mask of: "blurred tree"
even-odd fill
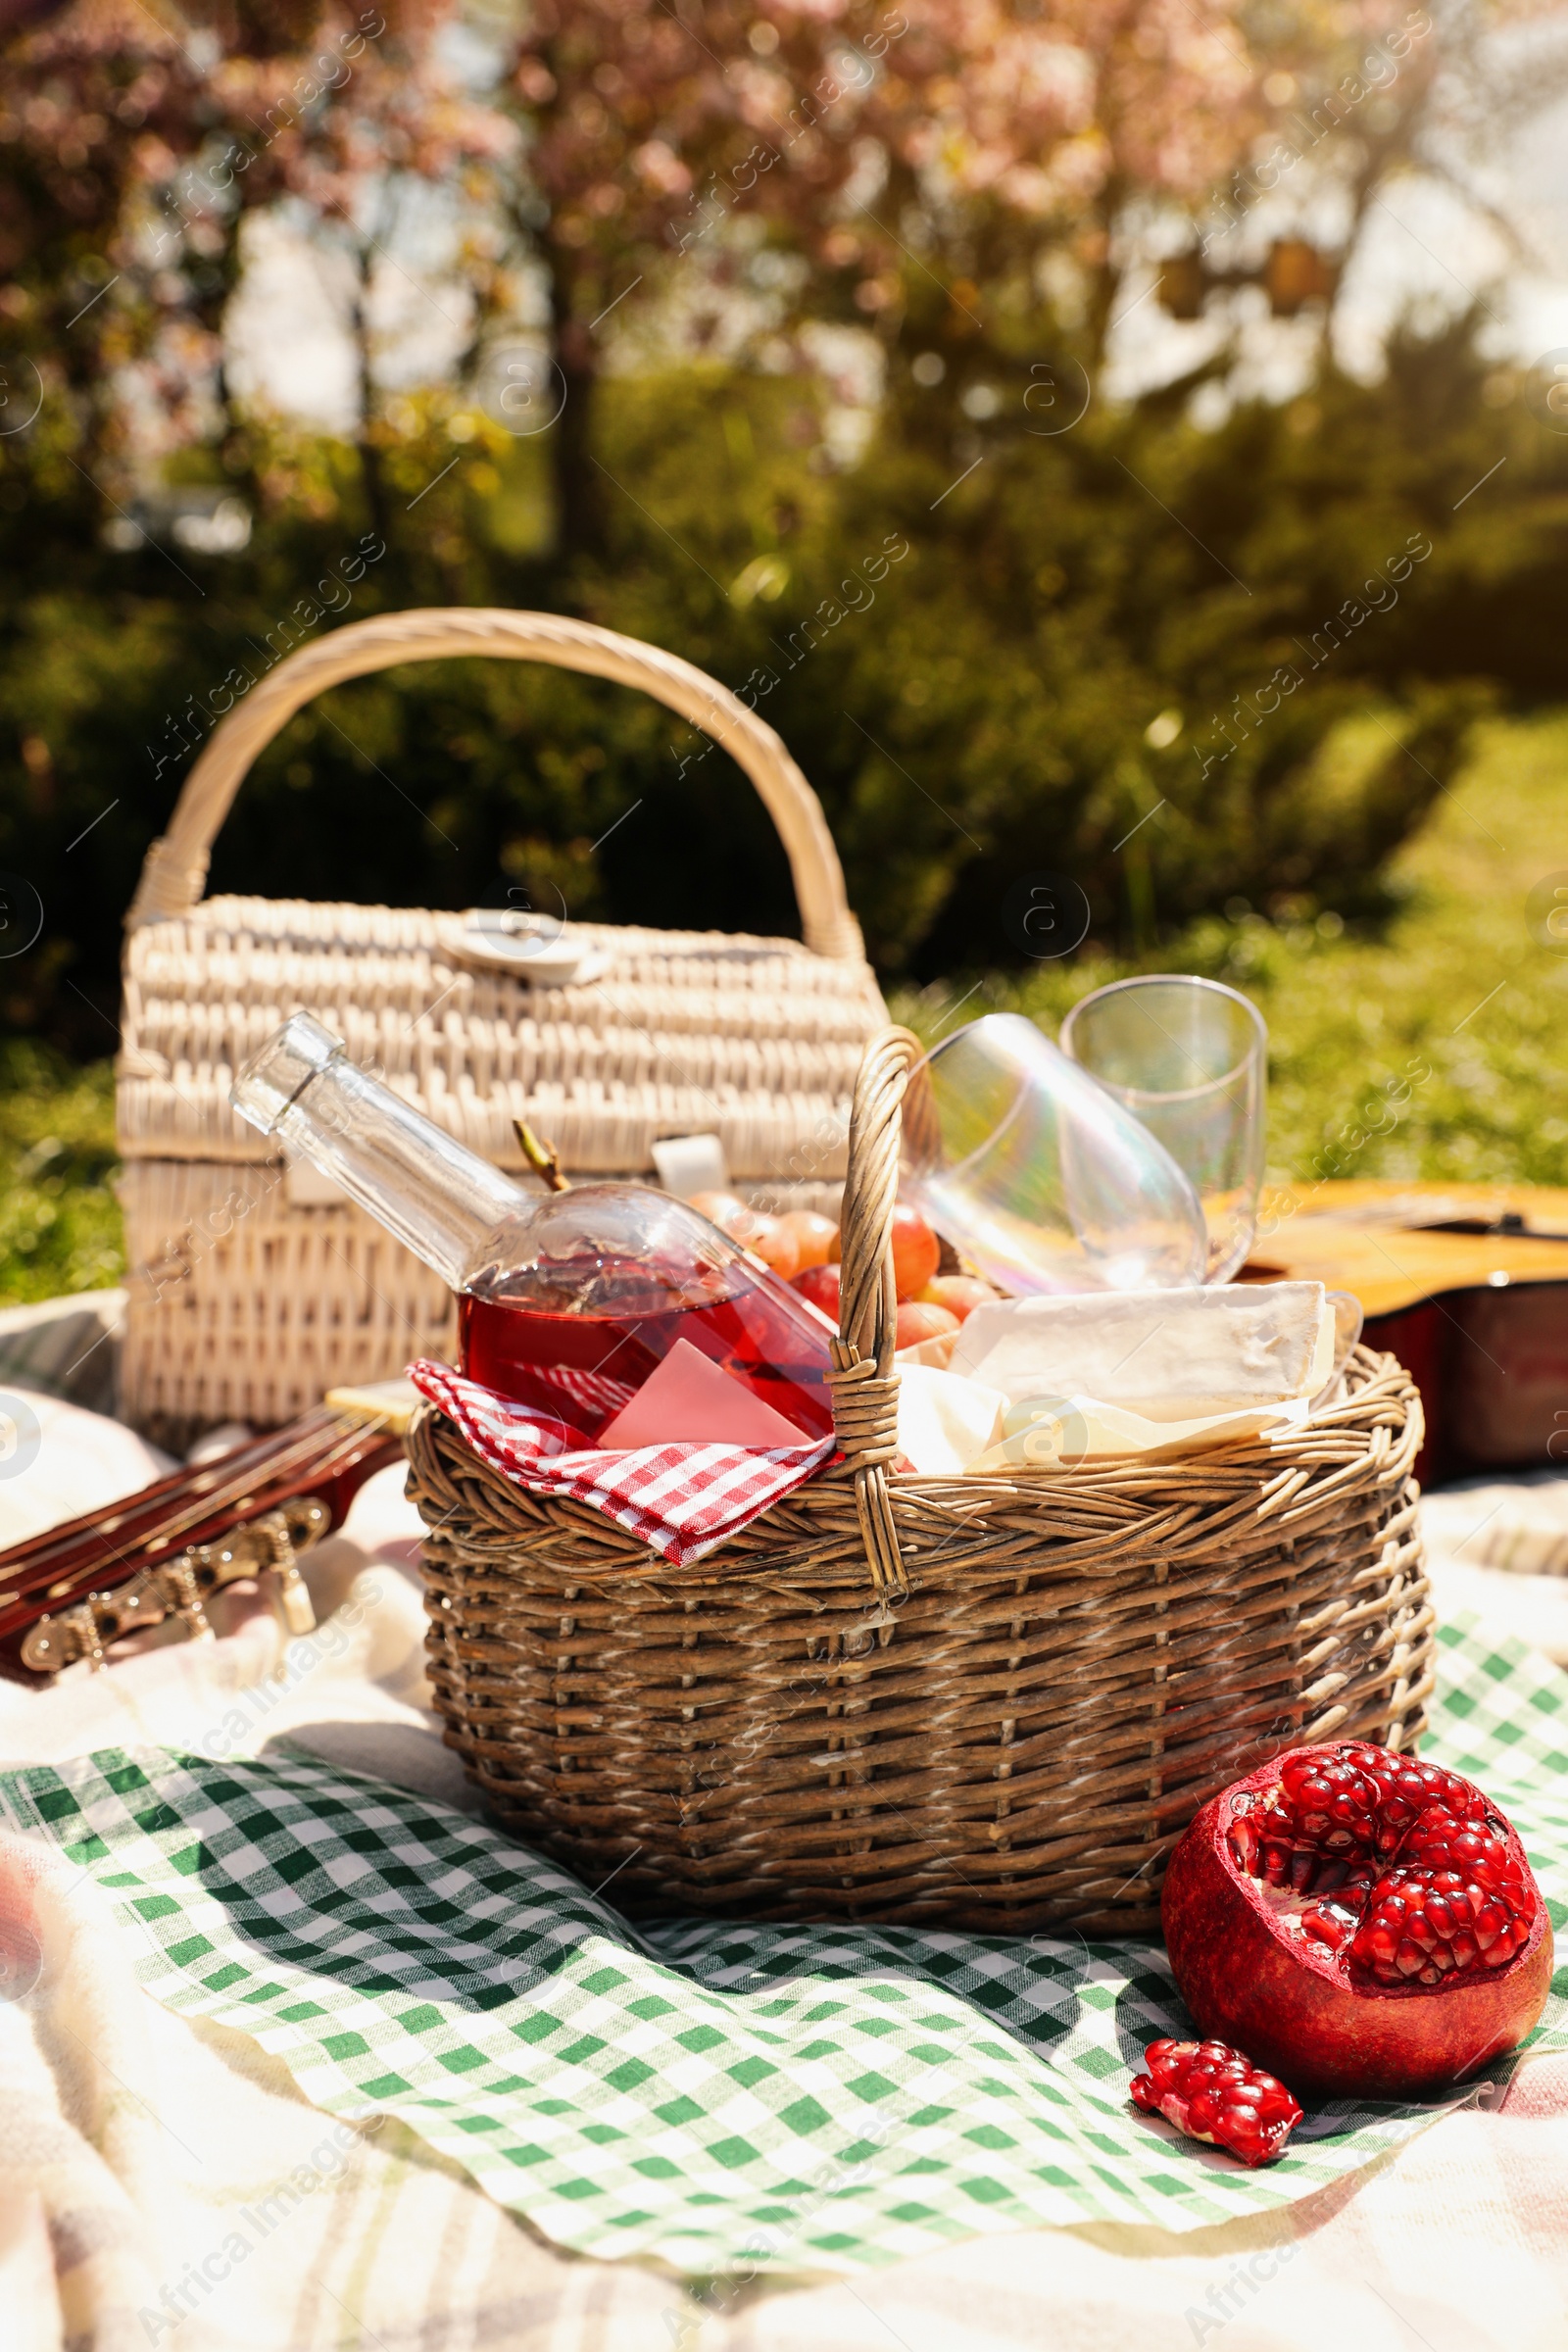
[[[1267,115],[1238,0],[714,0],[684,18],[663,0],[542,0],[528,13],[501,86],[525,130],[511,212],[521,249],[540,259],[564,404],[553,442],[562,546],[572,555],[603,547],[603,508],[594,468],[594,391],[603,368],[603,326],[623,334],[637,310],[679,308],[696,280],[713,293],[766,295],[769,323],[816,318],[875,326],[895,346],[910,320],[923,341],[935,299],[950,305],[960,334],[988,295],[1003,290],[1038,318],[1043,256],[1062,251],[1088,271],[1089,344],[1098,353],[1117,286],[1114,233],[1129,202],[1157,193],[1195,203],[1236,165]]]
[[[414,281],[398,251],[412,222],[437,203],[447,206],[458,248],[444,279],[468,293],[470,343],[487,306],[491,281],[486,224],[496,217],[498,177],[517,143],[516,127],[492,105],[470,95],[439,37],[453,15],[452,0],[403,0],[384,11],[377,1],[345,17],[329,9],[315,25],[309,49],[273,57],[232,53],[213,77],[223,119],[203,172],[186,175],[198,198],[224,204],[232,223],[245,212],[277,206],[316,255],[356,356],[356,439],[368,517],[383,539],[391,528],[382,452],[397,436],[387,430],[376,364],[386,342],[373,323],[374,297],[388,279]]]
[[[546,286],[551,338],[563,403],[552,445],[561,546],[570,556],[603,549],[603,503],[594,463],[596,392],[606,349],[601,327],[622,332],[637,311],[679,303],[697,288],[733,295],[744,290],[746,252],[731,232],[737,220],[760,220],[772,240],[804,260],[835,270],[838,210],[858,166],[859,124],[892,44],[908,28],[903,10],[878,0],[710,0],[682,14],[663,0],[537,0],[518,29],[500,90],[525,132],[509,212],[522,253],[537,257]]]
[[[884,146],[892,219],[910,216],[918,244],[931,240],[976,296],[1001,294],[1037,313],[1045,296],[1078,311],[1089,364],[1099,360],[1126,258],[1129,210],[1164,204],[1193,205],[1226,179],[1267,120],[1260,86],[1284,26],[1271,23],[1264,47],[1242,0],[909,0],[910,30],[868,107],[867,128]],[[864,220],[858,233],[881,238],[883,317],[897,305],[900,245],[880,220]],[[1066,267],[1052,281],[1040,272],[1052,259]]]
[[[372,292],[406,268],[401,229],[436,200],[452,207],[457,249],[445,273],[465,314],[465,369],[527,309],[526,274],[541,277],[558,384],[532,411],[560,410],[551,440],[560,547],[565,561],[605,545],[593,408],[609,343],[639,316],[682,320],[699,345],[727,310],[772,327],[821,320],[874,325],[899,376],[925,353],[949,374],[948,408],[1002,365],[1020,378],[1046,343],[1095,370],[1127,275],[1185,235],[1204,249],[1187,307],[1201,307],[1205,286],[1262,273],[1283,310],[1329,291],[1378,188],[1412,162],[1456,175],[1481,120],[1511,120],[1557,85],[1568,42],[1499,49],[1493,32],[1538,0],[1496,0],[1435,23],[1402,0],[472,0],[494,75],[454,62],[451,0],[196,0],[161,21],[137,0],[76,0],[5,42],[13,98],[0,123],[0,256],[29,254],[3,294],[44,371],[64,369],[100,416],[89,447],[136,422],[145,459],[233,422],[220,337],[249,212],[281,205],[321,255],[359,359],[360,461],[371,516],[385,521]],[[1328,262],[1279,224],[1321,204],[1325,188],[1339,196],[1342,249]],[[1264,219],[1276,223],[1266,260],[1248,250]]]
[[[153,186],[173,174],[201,144],[210,104],[205,74],[177,36],[133,0],[81,0],[38,24],[22,24],[5,45],[0,89],[0,312],[5,323],[7,410],[34,414],[51,393],[70,412],[77,461],[89,476],[125,447],[133,377],[150,369],[180,412],[202,371],[200,366],[160,375],[158,361],[171,358],[171,322],[188,292],[146,232],[146,207]],[[210,239],[193,228],[187,256],[193,276],[213,262]],[[91,494],[76,502],[89,514]]]
[[[595,463],[594,398],[609,342],[641,315],[685,318],[699,346],[726,301],[771,329],[816,319],[874,327],[898,377],[924,354],[949,375],[949,405],[1004,365],[1026,393],[1043,345],[1096,372],[1127,279],[1187,246],[1193,317],[1211,288],[1262,279],[1280,316],[1315,304],[1325,318],[1349,251],[1381,189],[1412,165],[1456,179],[1479,122],[1509,123],[1561,86],[1568,40],[1536,42],[1533,71],[1494,38],[1499,26],[1544,12],[1544,0],[1494,0],[1435,19],[1406,0],[716,0],[684,16],[664,0],[537,0],[517,28],[499,0],[500,94],[522,129],[508,208],[520,255],[536,259],[544,278],[562,416],[552,441],[562,551],[568,558],[604,547],[603,500]],[[1300,230],[1320,235],[1325,203],[1337,224],[1326,256]]]
[[[1553,0],[1481,0],[1432,11],[1397,0],[1357,0],[1350,6],[1293,0],[1283,14],[1273,1],[1243,0],[1262,73],[1262,115],[1250,145],[1188,211],[1188,242],[1165,262],[1159,296],[1177,317],[1198,318],[1209,297],[1245,283],[1262,285],[1275,317],[1293,318],[1306,310],[1326,332],[1341,286],[1393,183],[1413,174],[1454,192],[1471,215],[1489,220],[1514,262],[1532,260],[1516,222],[1499,211],[1487,192],[1485,159],[1503,153],[1522,125],[1568,92],[1568,24]]]
[[[197,0],[185,16],[167,6],[163,20],[139,0],[73,0],[39,24],[23,22],[0,48],[0,305],[12,366],[52,405],[55,441],[96,482],[106,514],[129,481],[181,448],[230,438],[238,421],[224,366],[223,318],[243,265],[246,218],[278,206],[343,275],[343,316],[360,360],[360,447],[368,510],[383,518],[368,297],[376,269],[401,267],[389,251],[410,203],[438,190],[478,219],[495,209],[488,178],[517,135],[497,109],[468,97],[439,44],[452,0]]]

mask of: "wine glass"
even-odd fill
[[[1201,1202],[1208,1237],[1206,1283],[1228,1282],[1247,1258],[1254,1235],[1265,1156],[1266,1025],[1250,1000],[1221,983],[1187,975],[1153,975],[1116,982],[1086,996],[1070,1012],[1060,1031],[1061,1049],[1156,1138],[1193,1182]]]
[[[911,1075],[906,1099],[901,1192],[987,1276],[1008,1294],[1198,1286],[1202,1281],[1207,1247],[1201,1207],[1191,1183],[1158,1140],[1024,1016],[995,1013],[968,1025],[935,1048]]]

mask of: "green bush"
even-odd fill
[[[1568,446],[1534,423],[1522,388],[1487,374],[1463,328],[1394,348],[1386,382],[1366,388],[1332,372],[1289,407],[1241,406],[1217,431],[1198,431],[1176,395],[1118,410],[1096,400],[1074,431],[1037,436],[1024,359],[962,353],[935,391],[895,379],[868,454],[847,470],[829,461],[824,391],[805,378],[741,375],[706,366],[608,382],[601,424],[611,556],[567,570],[549,554],[544,450],[476,422],[450,393],[397,403],[380,435],[391,524],[374,562],[354,557],[369,528],[353,450],[260,428],[182,469],[239,481],[261,504],[251,547],[236,558],[105,547],[90,495],[54,446],[0,443],[0,867],[33,882],[47,909],[39,951],[0,966],[0,1023],[95,1054],[110,1044],[121,919],[139,864],[239,667],[258,677],[285,639],[411,604],[484,603],[576,611],[681,652],[757,703],[822,794],[875,957],[895,977],[1016,961],[1000,904],[1019,872],[1046,867],[1082,881],[1104,953],[1143,951],[1234,900],[1370,917],[1388,909],[1388,863],[1451,780],[1477,711],[1552,691],[1563,612]],[[218,847],[214,887],[456,906],[518,890],[578,915],[780,930],[794,920],[785,859],[737,770],[671,714],[614,687],[534,668],[482,662],[409,668],[343,688],[298,716],[261,760]]]

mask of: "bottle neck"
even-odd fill
[[[538,1204],[528,1193],[348,1059],[337,1040],[307,1015],[296,1015],[237,1078],[231,1098],[240,1113],[319,1169],[456,1291],[484,1260],[497,1226],[528,1216]]]

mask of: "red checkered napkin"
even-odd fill
[[[754,1449],[723,1444],[673,1443],[619,1451],[594,1449],[569,1422],[504,1397],[436,1362],[422,1360],[409,1366],[409,1377],[423,1396],[451,1417],[479,1457],[529,1492],[564,1496],[587,1503],[631,1532],[673,1565],[688,1565],[737,1533],[763,1510],[804,1482],[835,1451],[832,1437],[788,1447]]]

